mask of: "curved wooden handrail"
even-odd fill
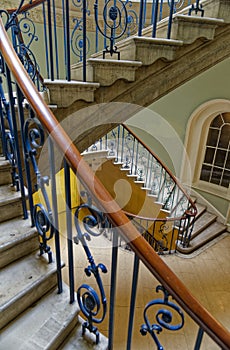
[[[91,169],[81,156],[69,137],[60,125],[51,111],[45,103],[31,80],[25,70],[15,52],[9,40],[1,19],[0,20],[0,49],[6,63],[23,93],[46,130],[64,154],[71,167],[102,210],[107,213],[112,223],[119,231],[125,241],[128,242],[132,249],[151,272],[185,311],[223,350],[230,350],[230,334],[226,328],[213,317],[189,291],[181,281],[164,262],[140,234],[110,195],[98,179],[94,175]]]
[[[23,6],[22,6],[18,12],[18,14],[25,12],[32,9],[45,2],[47,1],[45,0],[35,0],[33,1]],[[15,9],[7,9],[7,12],[10,14],[15,13],[13,12],[17,11],[17,8],[13,8]]]

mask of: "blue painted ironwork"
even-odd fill
[[[116,44],[115,46],[115,41],[123,36],[126,31],[128,22],[128,16],[126,7],[124,3],[120,0],[108,0],[105,4],[103,11],[103,18],[106,28],[111,34],[107,34],[106,30],[103,31],[100,26],[98,19],[98,0],[95,1],[94,8],[94,14],[96,25],[99,31],[103,36],[109,40],[110,45],[106,46],[103,52],[103,57],[104,59],[107,52],[112,56],[117,53],[118,59],[120,59],[120,53],[117,49]],[[121,28],[121,24],[123,22],[122,27],[120,34],[118,31],[119,28]]]
[[[70,296],[70,303],[73,303],[75,299],[74,292],[74,272],[73,265],[74,267],[73,260],[73,244],[72,225],[71,200],[71,196],[70,175],[70,169],[68,164],[65,159],[64,162],[64,166],[65,186],[65,190],[66,212],[66,216],[67,238],[68,258],[69,274]]]
[[[77,291],[77,297],[80,308],[82,312],[87,319],[87,321],[83,323],[82,330],[83,335],[87,329],[96,335],[96,345],[99,341],[99,332],[97,328],[93,323],[99,324],[104,320],[107,310],[107,302],[100,272],[105,273],[108,271],[104,264],[100,263],[96,265],[93,257],[88,246],[87,241],[91,241],[91,236],[96,237],[100,236],[103,233],[107,226],[107,221],[105,216],[95,207],[86,203],[78,207],[75,213],[75,225],[77,230],[77,234],[74,238],[74,242],[77,244],[81,242],[90,265],[85,269],[85,273],[88,277],[92,275],[95,277],[100,293],[100,298],[97,293],[92,287],[87,284],[82,284]],[[84,217],[82,221],[83,228],[81,226],[80,213],[84,213]],[[103,308],[101,317],[97,317],[101,306]],[[83,233],[83,229],[86,231]]]
[[[203,338],[204,332],[202,328],[199,328],[199,330],[197,336],[196,342],[195,345],[194,350],[199,350],[201,347],[202,340]]]
[[[137,288],[138,284],[139,266],[139,264],[140,262],[138,257],[135,253],[134,260],[133,272],[132,285],[131,293],[130,308],[129,314],[128,333],[127,346],[127,350],[129,350],[131,349],[132,337],[134,320],[135,308],[136,300]]]
[[[189,10],[189,15],[191,15],[194,11],[196,15],[197,14],[200,12],[201,13],[201,17],[205,16],[204,15],[204,10],[202,4],[201,5],[200,0],[196,0],[196,3],[191,5],[191,8]]]
[[[113,245],[111,277],[110,304],[109,349],[112,350],[114,321],[116,288],[118,273],[118,249],[119,239],[125,240],[125,230],[122,229],[122,237],[119,236],[119,227],[113,227],[106,216],[93,206],[92,200],[88,196],[87,203],[79,206],[75,214],[75,223],[77,230],[77,235],[74,239],[75,243],[81,243],[88,259],[89,263],[85,270],[86,275],[95,277],[99,290],[99,295],[90,285],[83,283],[77,290],[78,301],[82,311],[87,320],[83,325],[83,334],[87,328],[96,335],[96,342],[99,342],[99,332],[94,323],[99,324],[105,319],[107,304],[100,272],[104,273],[108,270],[102,263],[96,265],[88,244],[91,236],[95,237],[105,232],[113,237]],[[41,190],[46,205],[40,203],[35,206],[34,212],[41,239],[43,239],[42,253],[46,248],[46,244],[51,234],[55,234],[55,242],[59,245],[58,241],[57,206],[55,184],[51,187],[54,194],[51,207],[47,194],[48,176],[41,176],[36,161],[37,150],[43,145],[45,136],[40,123],[31,110],[30,117],[26,122],[23,129],[26,146],[25,156],[29,158],[34,168],[37,179],[36,188]],[[149,332],[159,349],[163,349],[157,335],[165,329],[175,331],[182,328],[184,323],[184,317],[179,307],[169,300],[169,294],[164,287],[159,286],[156,292],[163,291],[164,295],[163,299],[156,299],[147,304],[144,310],[144,318],[145,322],[140,329],[143,336]],[[151,174],[153,169],[159,171],[158,192],[162,192],[162,186],[165,186],[165,193],[170,195],[165,203],[170,206],[173,212],[186,205],[188,213],[192,221],[192,212],[185,193],[181,193],[180,188],[171,191],[166,172],[158,159],[150,159],[150,156],[143,153],[139,157],[138,152],[142,150],[141,142],[133,136],[133,145],[129,145],[132,168],[138,170],[143,163],[148,168],[143,176],[150,185],[153,180]],[[110,147],[118,160],[126,161],[125,137],[131,131],[120,126],[105,137],[105,141],[99,140],[99,147],[96,143],[94,148]],[[145,250],[139,251],[136,243],[130,246],[135,248],[136,252],[134,264],[131,305],[130,310],[130,328],[135,310],[135,295],[137,287],[139,257],[144,262],[147,268],[151,267],[152,276],[159,277],[153,271],[153,266],[144,254]],[[135,221],[135,226],[140,228],[141,233],[157,245],[158,243],[148,230],[151,225],[158,228],[164,236],[168,227],[162,227],[160,219],[150,224],[141,218]],[[70,212],[71,202],[69,168],[66,162],[66,193],[67,211]],[[2,69],[5,73],[11,87],[10,94],[11,109],[15,110],[15,104],[10,73],[8,67]],[[51,182],[55,183],[54,150],[51,142],[49,151],[51,167]],[[209,333],[209,330],[203,319],[198,321],[197,313],[192,310],[193,319]],[[203,335],[203,329],[199,328],[195,350],[199,350]],[[160,307],[156,313],[156,322],[150,322],[149,314],[155,306]],[[16,86],[17,99],[21,108],[24,101],[23,95]],[[173,324],[173,312],[178,313],[181,320],[179,324]],[[12,118],[13,133],[17,134],[15,114]],[[184,305],[186,304],[182,298],[174,290],[174,296]],[[141,238],[140,240],[148,253],[153,253]],[[68,232],[73,228],[68,218]],[[99,318],[99,309],[102,305],[102,316]],[[129,329],[127,338],[131,339],[131,328]],[[72,242],[72,234],[68,233],[68,239]],[[167,276],[160,275],[160,279],[167,280]],[[70,262],[72,270],[74,261],[71,257]],[[216,333],[212,330],[211,334],[215,340]],[[73,161],[72,167],[76,170],[77,166]],[[86,214],[82,221],[80,219],[82,213]],[[222,339],[217,339],[217,343],[223,343]],[[41,103],[44,109],[48,113],[48,109]],[[51,228],[48,235],[47,227]],[[52,114],[47,114],[54,120]],[[52,214],[51,208],[56,211]],[[112,139],[112,144],[107,140]],[[59,269],[60,267],[60,255],[59,257]],[[17,147],[19,152],[19,146],[16,142]],[[8,55],[4,55],[6,60]],[[96,198],[99,203],[100,198]],[[116,134],[117,138],[113,139]],[[122,223],[126,223],[125,219]],[[111,232],[107,231],[111,228]]]
[[[115,302],[116,288],[117,282],[118,252],[118,234],[115,229],[111,227],[110,231],[112,235],[112,252],[111,273],[111,281],[110,285],[111,285],[110,291],[109,308],[109,334],[108,349],[112,349],[113,348],[114,338],[114,322],[115,312],[114,308]]]
[[[40,254],[48,253],[49,264],[52,262],[52,254],[50,246],[46,243],[53,237],[55,230],[53,223],[53,219],[51,206],[47,191],[45,186],[49,186],[49,176],[41,176],[38,166],[36,157],[39,149],[41,149],[44,144],[45,137],[43,128],[41,124],[37,118],[28,118],[25,122],[24,126],[25,148],[27,156],[31,163],[33,167],[36,177],[36,181],[35,190],[41,190],[41,193],[44,200],[45,206],[41,203],[35,204],[32,213],[35,225],[37,229],[40,240]]]
[[[145,324],[142,325],[140,331],[143,336],[147,335],[148,332],[153,339],[156,345],[158,350],[164,350],[164,349],[159,340],[157,334],[159,334],[165,329],[172,330],[170,331],[175,331],[179,330],[183,327],[184,323],[184,316],[180,308],[176,304],[169,301],[170,294],[168,292],[163,286],[159,286],[156,288],[156,292],[163,291],[164,299],[156,299],[152,301],[147,304],[144,310],[144,316]],[[157,323],[152,323],[148,317],[148,313],[149,309],[156,305],[162,305],[162,307],[168,307],[159,309],[155,316]],[[176,324],[172,324],[173,319],[173,315],[172,310],[178,314],[180,318],[180,323]]]

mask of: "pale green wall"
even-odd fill
[[[210,69],[171,92],[149,107],[150,111],[143,112],[141,116],[137,115],[129,119],[126,123],[140,136],[163,161],[176,175],[180,175],[180,170],[185,134],[188,121],[192,113],[197,107],[210,100],[217,99],[230,99],[230,57]],[[206,193],[202,191],[202,195],[209,201],[226,217],[229,202],[225,200]],[[164,131],[161,126],[163,119],[163,123],[166,127]]]

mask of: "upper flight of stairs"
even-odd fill
[[[101,343],[96,347],[94,337],[88,334],[83,338],[81,334],[81,327],[82,321],[79,315],[78,302],[69,303],[69,288],[63,283],[63,293],[58,294],[57,287],[56,262],[49,264],[45,254],[40,257],[38,237],[36,230],[30,226],[30,219],[23,221],[20,203],[20,194],[11,186],[10,165],[0,156],[0,204],[1,208],[0,225],[0,319],[0,349],[7,350],[23,349],[28,350],[53,350],[62,349],[67,350],[80,349],[84,350],[88,349],[103,350],[107,348],[107,340],[101,335]]]
[[[152,27],[144,29],[141,37],[133,36],[116,43],[122,59],[117,61],[117,57],[102,58],[102,52],[93,55],[87,62],[87,82],[82,82],[82,63],[74,64],[71,71],[72,78],[70,82],[56,80],[52,82],[45,79],[45,84],[48,89],[49,103],[58,107],[54,112],[59,121],[84,107],[88,107],[97,104],[113,102],[120,102],[124,103],[123,111],[119,106],[119,112],[115,109],[107,114],[100,115],[100,127],[98,127],[98,119],[92,111],[94,118],[88,115],[90,128],[79,132],[81,136],[77,138],[78,150],[83,151],[108,131],[112,123],[122,123],[136,113],[138,109],[128,110],[124,104],[130,103],[144,107],[149,105],[168,93],[226,58],[230,56],[230,48],[228,44],[230,39],[230,3],[225,0],[215,1],[207,0],[202,3],[205,11],[205,17],[187,15],[188,10],[174,15],[171,39],[165,39],[167,35],[166,19],[158,25],[156,38],[151,38]],[[78,113],[75,128],[80,130],[85,121],[85,114]],[[90,131],[94,128],[94,134]]]

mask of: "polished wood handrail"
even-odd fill
[[[32,9],[45,2],[47,1],[45,0],[35,0],[30,3],[26,4],[27,5],[22,6],[18,12],[18,14],[28,11]],[[17,8],[13,8],[15,9],[7,9],[7,11],[10,15],[11,14],[17,11]]]
[[[85,162],[67,134],[62,128],[51,111],[45,103],[22,65],[14,50],[12,45],[9,40],[1,19],[0,20],[0,50],[7,65],[26,98],[46,130],[64,154],[68,162],[73,170],[102,210],[107,213],[111,223],[115,226],[126,242],[128,242],[132,249],[151,272],[192,319],[224,350],[230,350],[230,334],[226,328],[212,316],[190,292],[182,282],[170,269],[140,234],[110,195],[101,183],[95,176],[89,165]]]

